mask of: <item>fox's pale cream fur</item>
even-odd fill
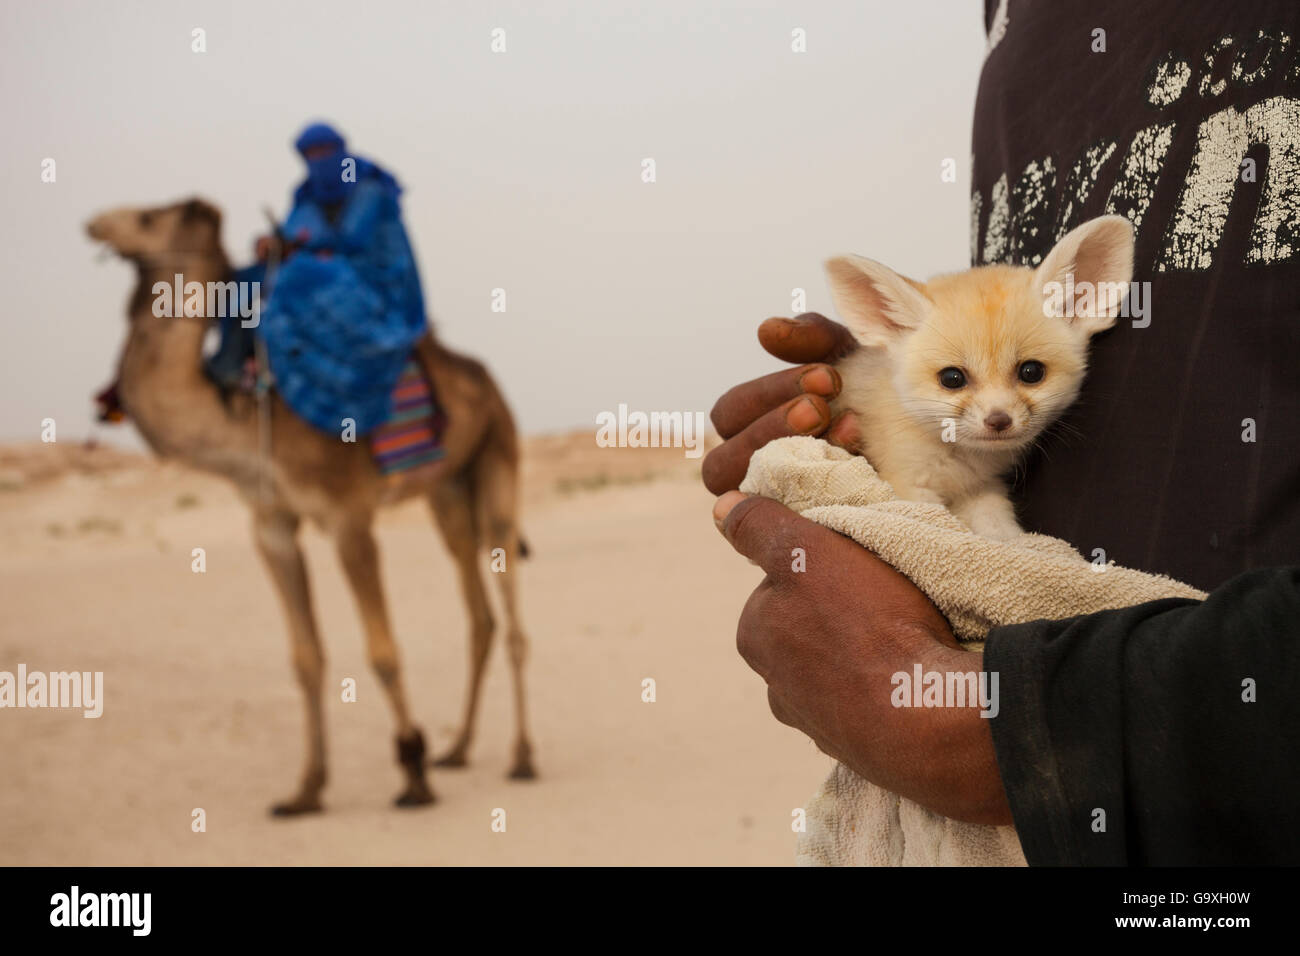
[[[869,259],[843,256],[827,263],[835,306],[861,346],[837,365],[844,384],[833,411],[853,410],[860,423],[863,454],[903,499],[942,503],[978,534],[1005,540],[1021,533],[1002,478],[1031,443],[1075,401],[1085,375],[1089,337],[1113,325],[1132,273],[1133,233],[1127,218],[1107,215],[1085,223],[1062,238],[1038,268],[991,265],[916,283]],[[1035,381],[1037,369],[1024,367],[1027,362],[1041,365],[1041,380]]]

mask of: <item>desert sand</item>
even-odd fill
[[[540,780],[507,781],[512,714],[508,668],[500,641],[494,646],[471,767],[431,772],[438,803],[411,811],[391,807],[399,785],[389,709],[366,663],[360,625],[328,541],[311,528],[303,536],[326,653],[330,777],[324,814],[288,820],[271,819],[267,807],[294,790],[302,756],[301,706],[280,609],[251,544],[246,510],[225,482],[141,455],[64,443],[0,448],[0,592],[0,669],[104,671],[104,716],[88,720],[77,710],[0,708],[0,865],[272,865],[791,864],[791,813],[812,795],[831,763],[809,740],[770,717],[763,682],[742,663],[734,648],[735,622],[761,572],[734,553],[712,527],[698,465],[677,449],[603,449],[585,432],[526,440],[523,526],[533,554],[520,573],[524,616],[531,640],[530,709]],[[423,504],[409,501],[384,513],[377,525],[386,585],[413,709],[436,753],[450,742],[463,703],[468,627],[453,568]],[[342,702],[341,681],[356,678],[358,701]],[[191,550],[205,548],[207,572],[191,571]],[[642,702],[644,678],[656,680],[657,701]],[[195,807],[206,812],[206,832],[190,829]],[[491,828],[496,810],[505,810],[505,833]]]

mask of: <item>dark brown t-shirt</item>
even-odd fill
[[[1061,235],[1085,220],[1111,211],[1126,215],[1136,226],[1135,282],[1150,284],[1138,302],[1148,315],[1124,318],[1092,342],[1091,370],[1078,403],[1031,457],[1015,491],[1024,526],[1069,540],[1087,556],[1172,575],[1209,590],[1245,569],[1300,562],[1300,3],[1295,0],[986,0],[989,48],[979,85],[973,136],[972,261],[1036,264]]]

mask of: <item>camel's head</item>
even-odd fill
[[[121,208],[102,213],[87,223],[87,232],[92,239],[100,241],[124,258],[146,264],[153,262],[162,264],[179,253],[211,253],[220,250],[220,210],[202,199],[194,198],[187,201],[150,209]]]

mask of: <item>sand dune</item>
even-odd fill
[[[252,548],[244,509],[222,481],[128,453],[66,445],[0,448],[0,575],[5,611],[0,629],[0,669],[104,671],[105,705],[98,721],[69,710],[0,709],[0,864],[788,864],[792,859],[791,811],[809,797],[831,763],[809,741],[770,718],[763,685],[734,653],[735,618],[761,573],[734,554],[712,528],[696,462],[671,449],[601,449],[586,433],[530,438],[526,449],[524,530],[535,554],[522,573],[523,609],[532,641],[531,710],[541,779],[533,784],[506,781],[511,721],[508,669],[499,645],[493,651],[472,767],[433,772],[438,804],[410,812],[389,807],[399,787],[388,707],[365,662],[360,626],[327,540],[309,529],[304,537],[328,659],[327,708],[331,778],[323,816],[273,821],[265,809],[294,788],[302,752],[301,707],[278,605]],[[452,567],[422,505],[412,502],[385,513],[378,526],[386,583],[414,712],[438,750],[450,741],[463,699],[467,625]],[[357,678],[359,701],[345,704],[336,690],[345,676]],[[207,573],[190,571],[193,547],[206,549]],[[641,681],[656,679],[658,702],[642,703]],[[193,808],[206,811],[207,832],[191,832]],[[496,808],[506,810],[506,833],[490,828]]]

